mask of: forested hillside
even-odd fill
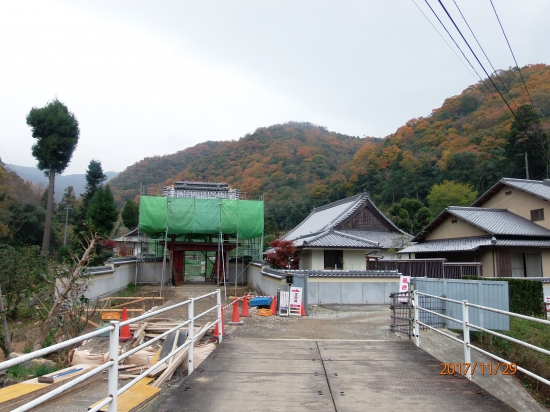
[[[404,198],[413,198],[424,202],[433,186],[447,180],[468,184],[481,193],[503,177],[526,177],[525,152],[528,159],[530,179],[547,178],[549,161],[548,130],[550,126],[550,66],[538,64],[524,67],[521,71],[527,86],[528,93],[517,70],[500,71],[491,77],[514,112],[514,117],[489,80],[470,86],[459,95],[449,98],[428,116],[409,120],[393,134],[382,139],[353,137],[335,133],[309,123],[292,122],[261,128],[237,141],[204,143],[168,156],[147,158],[128,168],[110,183],[118,203],[135,198],[139,193],[140,184],[162,186],[178,180],[223,181],[251,196],[265,195],[266,205],[266,224],[284,230],[291,228],[309,213],[312,207],[320,205],[367,190],[384,210]]]
[[[308,213],[312,206],[323,204],[325,200],[324,187],[337,187],[349,179],[349,165],[354,156],[367,140],[372,141],[376,139],[362,139],[331,132],[324,128],[307,123],[290,122],[259,129],[237,141],[204,143],[169,156],[147,158],[127,169],[110,182],[118,201],[138,195],[140,181],[147,186],[160,183],[166,185],[179,180],[226,182],[252,198],[263,195],[266,202],[266,215],[271,215],[282,229],[291,227]],[[336,193],[332,198],[336,200],[340,193]],[[318,195],[320,189],[324,196]]]
[[[528,151],[530,179],[542,179],[548,176],[548,136],[540,132],[550,129],[550,66],[539,64],[521,68],[530,96],[527,93],[520,76],[516,70],[502,71],[491,77],[516,114],[515,119],[506,105],[494,89],[489,80],[469,87],[459,95],[448,99],[428,117],[409,120],[393,134],[382,142],[366,144],[355,156],[352,164],[354,191],[366,190],[374,195],[377,201],[387,205],[406,197],[424,200],[434,184],[447,180],[470,184],[481,193],[503,177],[526,178],[524,153]],[[533,115],[530,97],[539,116]]]

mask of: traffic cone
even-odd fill
[[[240,320],[239,313],[238,305],[238,301],[236,298],[233,303],[233,306],[232,319],[229,323],[229,325],[242,325],[245,323],[244,322]]]
[[[223,337],[224,335],[224,311],[222,308],[220,323],[217,323],[214,330],[213,334],[213,338],[217,339],[219,342],[220,337]]]
[[[274,295],[271,306],[271,310],[272,314],[273,315],[277,316],[277,295]]]
[[[125,325],[120,328],[119,341],[121,342],[125,342],[131,340],[132,338],[129,325]],[[128,320],[127,312],[126,307],[123,307],[122,318],[122,322]]]
[[[301,311],[301,316],[307,316],[305,309],[304,303],[302,300]]]
[[[248,317],[250,316],[248,304],[247,297],[246,293],[245,292],[243,299],[241,315],[243,317]]]

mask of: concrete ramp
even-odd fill
[[[200,366],[192,375],[177,386],[165,391],[146,411],[214,411],[223,410],[246,411],[393,411],[397,410],[448,411],[506,411],[511,409],[475,384],[461,376],[446,376],[438,374],[442,369],[440,362],[408,341],[274,340],[248,339],[228,339],[223,342]]]

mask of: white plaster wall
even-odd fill
[[[365,250],[347,250],[343,249],[344,270],[365,270],[366,263],[365,260]]]
[[[312,254],[312,258],[311,260],[312,264],[310,269],[313,270],[324,270],[324,250],[320,249],[313,249],[311,250]]]

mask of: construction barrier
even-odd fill
[[[233,305],[232,320],[228,323],[231,325],[242,325],[245,323],[244,322],[240,320],[239,314],[238,301],[241,299],[235,299],[233,303]]]
[[[247,296],[248,295],[244,294],[243,299],[241,316],[244,317],[250,317],[249,309],[248,305]]]
[[[130,332],[130,328],[129,324],[125,325],[120,328],[120,333],[119,340],[120,342],[124,342],[128,341],[132,339],[132,336]],[[123,307],[122,318],[122,322],[128,321],[127,311],[126,307]]]

